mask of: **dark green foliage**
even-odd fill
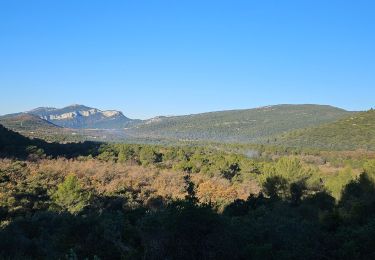
[[[347,185],[345,190],[343,191],[341,200],[339,205],[344,217],[346,221],[357,223],[364,223],[367,219],[375,214],[375,187],[374,183],[367,174],[363,174],[356,180],[352,181]]]
[[[56,209],[70,212],[72,214],[76,214],[83,210],[84,208],[88,206],[90,202],[91,196],[89,192],[83,190],[80,183],[78,179],[75,175],[71,174],[66,177],[63,183],[59,184],[56,191],[50,196],[54,204]]]
[[[220,172],[223,177],[229,180],[230,180],[238,174],[241,170],[241,169],[238,163],[232,163],[226,167],[221,169]]]
[[[185,188],[187,192],[187,195],[185,197],[186,200],[191,203],[194,204],[198,203],[198,200],[196,196],[195,185],[191,180],[191,176],[189,175],[185,175],[184,178],[185,183],[186,187]]]
[[[265,142],[276,135],[292,130],[318,125],[324,123],[331,122],[350,114],[351,113],[341,109],[328,106],[310,105],[279,105],[277,106],[263,107],[255,109],[214,112],[201,114],[173,117],[161,117],[157,119],[126,130],[128,134],[135,137],[148,138],[148,137],[181,140],[197,140],[244,143]]]
[[[132,159],[135,153],[134,149],[131,146],[127,146],[124,145],[120,146],[118,154],[118,162],[123,163]]]
[[[290,186],[290,190],[291,200],[292,204],[297,205],[301,202],[302,196],[304,195],[304,191],[307,189],[305,183],[303,182],[298,182],[296,183],[292,183]]]
[[[358,113],[337,121],[319,126],[314,127],[301,130],[297,130],[286,134],[278,138],[277,144],[300,147],[312,147],[321,149],[352,150],[360,149],[375,150],[375,111],[371,110],[370,111]]]
[[[155,150],[150,147],[145,146],[140,150],[139,157],[140,160],[143,165],[153,164],[157,163],[162,162],[162,160],[163,154],[155,151]]]
[[[269,198],[262,195],[251,196],[246,200],[236,200],[225,208],[223,213],[218,213],[211,205],[200,204],[195,194],[195,187],[188,174],[185,178],[187,194],[186,199],[165,201],[161,198],[137,208],[123,207],[128,202],[116,196],[107,197],[97,194],[91,204],[83,203],[86,207],[84,214],[77,214],[76,207],[70,208],[71,204],[66,202],[73,202],[86,196],[75,176],[70,175],[61,183],[51,197],[34,196],[28,198],[32,203],[48,200],[69,210],[65,212],[48,211],[48,207],[41,207],[30,210],[26,204],[19,203],[17,214],[12,213],[10,208],[0,207],[0,257],[24,259],[62,259],[67,256],[79,259],[87,258],[96,259],[327,259],[370,259],[374,256],[373,237],[375,233],[375,188],[374,184],[366,175],[362,175],[357,179],[346,186],[341,199],[336,206],[333,198],[324,191],[301,196],[306,188],[300,184],[288,184],[283,180],[274,178],[270,181],[273,192],[268,191]],[[11,174],[18,174],[20,181],[24,170],[22,164],[16,163],[6,173],[2,173],[4,183]],[[289,191],[283,188],[283,193],[291,193],[281,196],[278,190],[284,185],[292,188]],[[14,193],[17,199],[23,196],[23,191],[19,190]]]
[[[100,144],[95,142],[73,143],[62,144],[58,143],[48,143],[42,140],[38,139],[30,139],[12,131],[0,125],[0,158],[8,157],[15,158],[20,158],[24,159],[31,155],[33,159],[39,159],[45,156],[55,157],[62,156],[69,158],[76,157],[81,155],[85,156],[92,155],[97,155]]]
[[[226,207],[223,213],[225,215],[232,217],[240,217],[246,215],[249,211],[250,204],[245,201],[240,199],[238,199]]]
[[[266,195],[273,199],[277,199],[285,196],[287,189],[287,184],[288,184],[287,180],[282,177],[278,176],[274,176],[272,177],[268,177],[264,183],[263,184],[263,189]]]
[[[365,172],[344,186],[341,197],[337,202],[324,188],[324,182],[314,186],[307,183],[313,173],[296,157],[259,160],[223,151],[217,148],[144,146],[123,144],[102,145],[94,144],[48,144],[39,140],[31,140],[0,127],[0,150],[2,157],[30,158],[32,154],[34,162],[4,159],[6,167],[0,168],[0,259],[304,259],[375,259],[375,207],[374,160],[363,162]],[[111,182],[111,171],[106,172],[104,180],[95,175],[95,169],[85,169],[84,173],[95,177],[68,175],[65,179],[54,172],[36,172],[42,160],[53,164],[54,160],[43,159],[47,156],[56,156],[66,154],[78,160],[87,160],[91,162],[108,161],[105,165],[118,167],[125,163],[146,164],[159,175],[163,168],[185,170],[172,173],[184,175],[185,199],[155,196],[144,201],[126,195],[140,192],[140,188],[135,185],[126,186],[123,182],[118,182],[119,189],[106,192],[101,189],[102,181]],[[252,195],[247,199],[236,199],[223,206],[223,212],[219,211],[212,202],[202,203],[198,196],[199,182],[192,182],[198,174],[205,174],[234,185],[240,184],[247,178],[264,178],[262,191],[257,195]],[[89,155],[91,159],[76,156]],[[120,178],[124,173],[119,171]]]

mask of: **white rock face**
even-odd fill
[[[102,111],[101,113],[106,117],[112,117],[120,115],[120,112],[118,111],[113,110],[109,110],[107,111]]]
[[[167,118],[165,117],[156,117],[152,118],[148,120],[147,121],[145,124],[149,124],[161,122],[164,118]]]
[[[83,110],[79,111],[79,113],[80,115],[88,117],[88,116],[93,115],[99,112],[98,111],[97,109],[91,109],[89,110]]]
[[[49,118],[51,120],[58,120],[71,119],[76,117],[77,116],[77,112],[70,112],[68,113],[61,114],[59,115],[60,114],[54,115],[50,115]]]
[[[109,118],[121,115],[121,112],[115,110],[101,111],[97,109],[92,109],[88,110],[83,110],[71,112],[61,114],[57,114],[46,116],[41,117],[46,120],[63,120],[72,119],[78,116],[82,116],[87,117],[98,114],[100,114],[105,117]]]

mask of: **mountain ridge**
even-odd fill
[[[25,112],[31,114],[36,115],[56,125],[69,128],[82,129],[88,129],[92,128],[103,129],[107,128],[114,129],[123,128],[133,121],[124,115],[121,111],[115,110],[103,110],[82,105],[76,104],[61,108],[45,107],[39,107],[35,109]]]
[[[192,140],[242,142],[251,142],[263,140],[272,136],[288,131],[307,127],[333,121],[350,114],[355,113],[331,106],[327,105],[304,104],[300,105],[285,104],[260,107],[260,108],[219,111],[168,117],[159,117],[146,121],[146,123],[133,126],[126,130],[127,134],[144,138],[151,136],[159,138],[170,138],[180,140]]]
[[[12,125],[12,116],[17,123],[27,114],[39,117],[33,121],[40,127],[36,130],[43,132],[43,128],[50,129],[49,133],[55,132],[59,134],[60,130],[52,129],[53,125],[67,130],[78,131],[85,135],[106,140],[106,132],[111,136],[111,140],[117,141],[142,139],[153,140],[186,141],[214,141],[238,143],[269,143],[273,138],[292,131],[326,124],[356,113],[328,105],[302,104],[281,104],[248,109],[237,109],[176,116],[160,116],[145,120],[130,119],[118,110],[103,110],[82,105],[75,104],[63,108],[41,107],[22,113],[12,114],[0,117],[0,122],[14,130],[24,132],[20,124]],[[28,133],[35,130],[28,128]],[[49,126],[46,122],[53,124]]]
[[[298,129],[287,133],[276,138],[277,140],[275,144],[298,147],[307,147],[323,149],[334,149],[349,150],[358,149],[375,150],[375,110],[370,110],[368,111],[360,112],[344,118],[335,121],[312,127],[303,129]]]

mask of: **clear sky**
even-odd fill
[[[244,1],[230,0],[126,1],[65,0],[61,1],[0,0],[0,114],[23,111],[40,106],[61,107],[72,104],[83,104],[101,109],[119,109],[132,118],[147,118],[159,115],[176,115],[237,108],[247,108],[280,103],[308,103],[329,104],[352,110],[364,110],[375,106],[375,1],[353,0],[302,0],[290,1],[286,0]]]

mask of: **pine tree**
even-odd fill
[[[91,194],[83,190],[77,176],[73,174],[69,174],[65,179],[63,183],[59,184],[57,190],[51,195],[52,199],[57,207],[62,210],[65,210],[73,214],[77,214],[87,206],[90,202]]]

